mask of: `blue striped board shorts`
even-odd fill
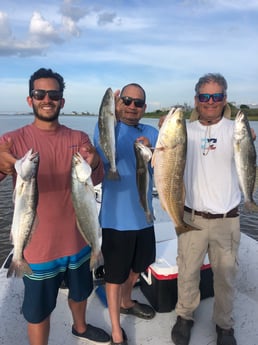
[[[37,264],[30,264],[33,274],[24,276],[23,279],[25,287],[22,309],[23,314],[26,320],[31,323],[39,323],[43,321],[51,314],[55,307],[59,289],[62,283],[69,289],[68,298],[78,302],[86,300],[90,295],[93,289],[93,278],[89,266],[91,250],[90,246],[86,246],[77,254],[60,258],[49,262]]]

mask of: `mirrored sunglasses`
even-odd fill
[[[133,98],[126,96],[120,98],[122,99],[124,104],[127,106],[131,105],[132,102],[134,102],[135,107],[140,108],[141,108],[145,105],[145,101],[143,99]]]
[[[213,101],[216,102],[221,102],[224,98],[224,93],[220,93],[210,94],[206,93],[208,94],[199,94],[198,97],[199,101],[202,102],[208,102],[211,97]]]
[[[50,99],[54,101],[58,101],[58,100],[62,99],[63,95],[64,94],[60,91],[56,90],[48,90],[36,89],[31,91],[31,97],[35,98],[37,100],[43,100],[47,94]]]

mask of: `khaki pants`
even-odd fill
[[[214,300],[213,319],[216,324],[225,329],[231,328],[234,324],[232,316],[234,297],[234,289],[235,279],[238,267],[237,257],[240,240],[240,228],[239,217],[231,218],[207,219],[185,212],[184,217],[185,221],[193,224],[203,229],[199,231],[190,231],[179,236],[178,241],[178,255],[177,259],[178,271],[178,301],[176,307],[176,313],[186,319],[193,319],[193,314],[200,302],[200,293],[199,289],[200,275],[200,268],[202,265],[207,252],[214,275]]]

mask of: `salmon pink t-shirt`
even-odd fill
[[[24,252],[25,259],[30,263],[41,263],[53,260],[61,257],[68,256],[78,253],[86,244],[77,228],[71,195],[71,171],[72,155],[79,151],[85,159],[88,153],[80,149],[91,142],[87,134],[81,131],[71,129],[65,126],[61,125],[55,130],[43,130],[38,128],[33,124],[31,124],[6,134],[1,139],[1,142],[11,138],[13,142],[11,149],[12,154],[18,159],[24,156],[26,152],[32,148],[34,152],[39,152],[40,157],[38,175],[38,185],[39,197],[37,211],[37,217],[31,239]],[[92,179],[94,184],[100,183],[103,177],[103,166],[101,161],[97,168],[92,174]],[[5,176],[0,173],[0,181]]]

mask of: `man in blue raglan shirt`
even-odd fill
[[[99,144],[99,133],[97,125],[94,134],[94,143],[104,163],[105,175],[102,185],[102,203],[100,213],[100,221],[102,229],[102,250],[104,258],[104,276],[106,284],[106,291],[112,328],[111,344],[127,345],[126,333],[122,329],[120,323],[120,313],[133,315],[145,319],[152,319],[155,314],[154,310],[148,305],[140,303],[131,299],[131,295],[133,287],[137,281],[141,272],[145,271],[148,266],[155,261],[155,238],[153,222],[148,224],[144,211],[140,203],[136,180],[136,160],[134,150],[134,141],[140,141],[147,146],[154,147],[158,136],[158,130],[151,126],[139,123],[145,112],[146,106],[146,98],[144,89],[138,84],[132,83],[123,87],[120,94],[116,91],[116,116],[118,120],[115,130],[116,146],[116,164],[120,177],[119,181],[106,178],[110,166]],[[149,196],[148,194],[149,204],[152,212],[152,201],[153,171],[149,166],[150,175]]]

